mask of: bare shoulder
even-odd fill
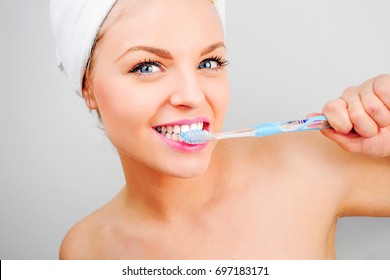
[[[100,208],[77,223],[70,229],[64,238],[61,245],[59,256],[60,259],[71,259],[75,260],[92,259],[104,259],[104,248],[111,237],[112,239],[112,228],[114,228],[113,221],[116,221],[112,217],[112,208],[113,201]]]
[[[336,214],[348,191],[347,185],[357,174],[350,168],[350,162],[354,160],[355,155],[346,152],[332,141],[328,139],[319,132],[314,132],[288,133],[261,138],[234,139],[226,141],[226,149],[234,158],[235,174],[245,174],[239,178],[248,178],[248,183],[257,190],[264,190],[258,186],[266,185],[275,191],[278,185],[283,192],[300,193],[305,193],[305,197],[315,199],[322,198]]]
[[[300,133],[292,136],[297,138],[294,142],[299,148],[301,154],[308,153],[305,157],[309,170],[315,168],[321,171],[319,179],[326,183],[327,192],[331,193],[338,202],[336,216],[389,216],[390,212],[390,157],[377,158],[355,153],[347,152],[334,142],[318,132],[316,133]],[[301,140],[304,144],[298,144]]]
[[[98,232],[100,216],[100,210],[97,211],[80,221],[75,224],[68,232],[64,238],[61,245],[59,256],[60,259],[67,260],[95,259],[96,257],[95,253],[97,244],[96,243],[96,235]]]
[[[73,226],[68,232],[64,238],[62,242],[59,254],[59,259],[65,260],[78,259],[88,259],[83,252],[85,252],[87,247],[89,247],[88,243],[90,243],[89,236],[88,232],[87,234],[85,229],[88,229],[88,223],[86,220],[82,220]]]
[[[250,165],[244,165],[253,172],[256,168],[256,176],[251,176],[252,180],[270,178],[269,182],[273,185],[277,182],[271,182],[272,178],[277,178],[280,182],[287,178],[289,179],[285,186],[293,186],[294,190],[304,192],[307,197],[311,192],[315,197],[319,197],[329,205],[336,217],[356,215],[383,216],[388,216],[390,212],[390,157],[384,158],[374,158],[354,153],[347,152],[334,142],[326,137],[320,132],[287,133],[258,139],[254,138],[235,143],[231,142],[229,146],[236,146],[236,154],[244,155],[242,162],[250,162]]]

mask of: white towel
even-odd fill
[[[52,28],[57,47],[57,56],[59,69],[66,74],[74,91],[81,96],[82,92],[82,81],[95,39],[104,20],[117,0],[50,0],[50,8]],[[225,29],[225,0],[218,0],[215,5]]]

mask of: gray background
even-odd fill
[[[71,225],[111,199],[125,182],[115,150],[98,127],[96,118],[88,112],[82,100],[72,92],[64,76],[56,70],[55,48],[49,24],[48,1],[33,1],[29,0],[9,1],[1,0],[0,5],[1,42],[0,47],[1,94],[0,109],[0,259],[56,259],[61,240]],[[308,113],[321,110],[323,104],[328,100],[336,98],[346,86],[357,84],[377,74],[390,72],[390,16],[390,0],[329,0],[313,1],[309,0],[283,1],[227,0],[227,41],[230,61],[231,99],[230,111],[226,121],[225,130],[240,128],[264,121],[281,121],[304,116]],[[339,221],[336,239],[337,255],[339,259],[390,259],[390,218],[344,218]]]

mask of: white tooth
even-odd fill
[[[166,138],[171,139],[172,138],[172,134],[168,133],[165,134]]]
[[[167,129],[168,134],[172,134],[173,130],[172,126],[168,126]]]
[[[190,129],[191,130],[197,130],[198,129],[198,125],[196,124],[191,124]]]
[[[176,133],[172,134],[172,139],[171,137],[172,140],[177,141],[179,140],[179,138],[178,134],[174,134]]]
[[[173,131],[175,134],[179,134],[180,132],[180,126],[176,125],[175,125],[173,129]]]
[[[198,123],[198,129],[202,130],[203,128],[203,122],[199,122],[201,123]]]
[[[178,141],[180,142],[184,142],[182,138],[181,138],[179,134],[179,138]]]
[[[188,132],[190,129],[189,125],[182,125],[181,128],[181,132]]]
[[[167,128],[164,126],[162,126],[161,129],[162,134],[165,134],[167,132]]]

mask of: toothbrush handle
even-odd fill
[[[255,136],[266,136],[286,132],[296,132],[308,130],[320,130],[330,128],[330,126],[325,116],[321,115],[322,116],[315,116],[310,118],[292,121],[284,122],[275,122],[260,124],[253,127],[255,132]]]

